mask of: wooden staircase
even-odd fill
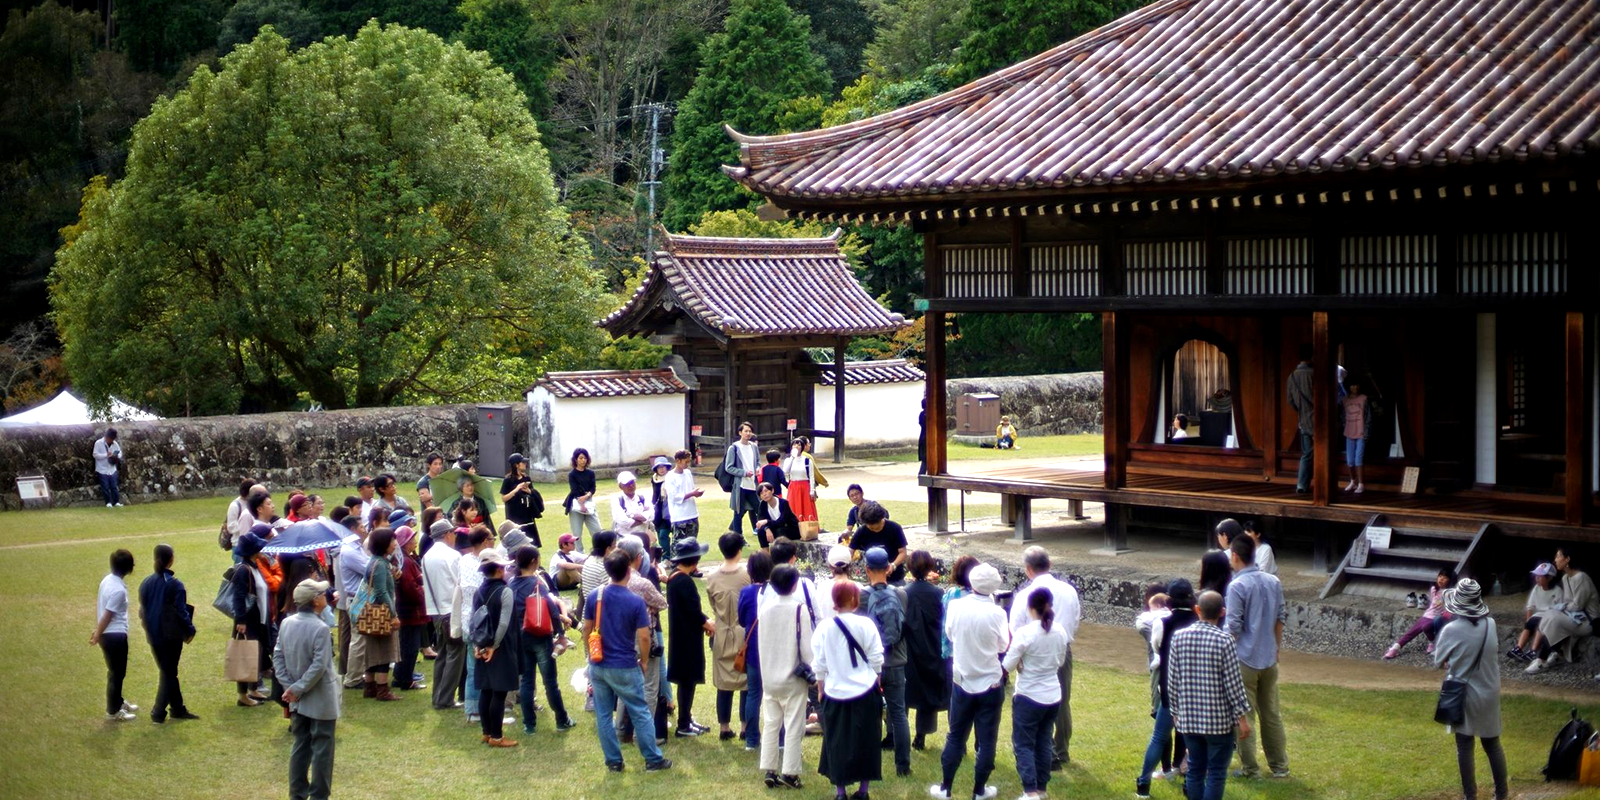
[[[1409,593],[1424,589],[1435,581],[1439,568],[1450,567],[1459,575],[1471,576],[1475,564],[1486,550],[1485,541],[1496,532],[1492,523],[1484,523],[1475,530],[1428,528],[1390,524],[1386,515],[1378,514],[1370,518],[1320,594],[1323,599],[1335,594],[1349,594],[1400,601]],[[1388,548],[1371,547],[1366,565],[1358,567],[1352,564],[1357,542],[1366,539],[1369,530],[1375,527],[1390,527],[1392,532]]]

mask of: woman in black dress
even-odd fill
[[[544,511],[543,497],[534,486],[527,472],[527,459],[519,453],[513,453],[508,459],[508,470],[500,488],[500,495],[507,519],[518,525],[536,547],[543,547],[536,521]]]
[[[906,587],[906,604],[903,637],[907,644],[906,707],[916,711],[915,732],[912,746],[919,751],[925,749],[925,737],[937,729],[937,714],[948,707],[948,677],[944,672],[940,646],[940,636],[943,620],[943,592],[933,583],[935,562],[929,551],[917,550],[912,553],[909,560],[911,574],[914,580]]]
[[[518,653],[521,649],[520,620],[513,620],[515,606],[514,595],[505,578],[506,562],[494,550],[484,550],[480,567],[485,579],[477,591],[473,607],[486,607],[490,636],[488,646],[474,645],[475,670],[474,677],[479,693],[478,711],[484,743],[492,747],[515,747],[519,742],[504,738],[503,725],[508,694],[519,690]]]
[[[571,458],[572,470],[568,473],[569,493],[563,501],[563,508],[568,515],[570,532],[577,540],[580,547],[582,543],[582,531],[588,527],[591,537],[601,531],[595,499],[596,489],[596,475],[590,468],[591,456],[585,448],[576,448]]]
[[[673,553],[676,570],[667,582],[665,593],[668,605],[667,679],[677,686],[678,720],[675,737],[697,736],[710,730],[693,722],[692,711],[696,686],[705,682],[706,660],[705,636],[714,632],[714,624],[704,612],[699,589],[692,576],[707,549],[694,539],[682,539]]]

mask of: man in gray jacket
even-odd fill
[[[293,596],[298,612],[281,623],[273,660],[275,673],[286,688],[281,698],[290,705],[293,742],[289,762],[289,793],[291,800],[326,800],[330,793],[333,769],[335,724],[340,714],[341,688],[333,669],[333,652],[330,631],[319,615],[327,605],[328,582],[305,580],[293,588]]]
[[[1299,362],[1287,381],[1287,399],[1291,407],[1297,414],[1297,429],[1301,452],[1297,478],[1296,492],[1303,494],[1310,490],[1314,452],[1314,409],[1315,401],[1312,364],[1313,350],[1310,345],[1302,345],[1299,352]]]
[[[881,676],[881,685],[888,725],[887,735],[882,743],[883,750],[893,748],[897,774],[902,777],[910,774],[910,735],[905,698],[906,682],[907,647],[903,633],[906,594],[903,588],[889,585],[887,581],[893,566],[891,558],[885,548],[873,547],[866,550],[864,558],[869,585],[862,593],[858,613],[872,618],[878,627],[885,650]]]

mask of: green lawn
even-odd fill
[[[958,443],[951,439],[948,445],[948,457],[950,461],[1061,457],[1096,455],[1103,451],[1104,437],[1098,434],[1074,434],[1033,437],[1024,437],[1019,440],[1020,449],[1003,450]],[[886,456],[883,460],[894,462],[917,462],[917,455],[913,452]]]
[[[275,706],[252,709],[234,707],[232,685],[221,678],[222,649],[229,623],[207,606],[229,557],[214,545],[214,527],[225,501],[208,499],[124,508],[0,513],[0,741],[6,742],[0,764],[7,798],[256,798],[282,796],[289,739]],[[603,773],[591,716],[578,714],[580,728],[559,736],[547,724],[514,751],[488,751],[459,712],[433,712],[419,695],[385,705],[349,696],[340,728],[335,793],[340,798],[466,798],[538,796],[624,800],[640,797],[728,798],[762,794],[754,755],[716,737],[669,741],[666,750],[678,766],[670,774],[645,774],[636,750],[628,751],[628,773]],[[1335,690],[1294,684],[1283,688],[1295,781],[1229,784],[1229,798],[1447,798],[1456,784],[1450,739],[1431,720],[1432,693]],[[133,586],[150,570],[150,547],[164,539],[178,550],[177,571],[189,587],[201,633],[185,654],[182,671],[188,703],[202,720],[156,727],[145,719],[157,678],[147,648],[133,646],[126,695],[142,707],[138,721],[113,725],[102,722],[103,663],[89,644],[95,587],[117,542],[92,540],[123,536],[138,559]],[[1149,728],[1145,676],[1083,665],[1076,671],[1074,764],[1051,788],[1056,798],[1127,798]],[[1564,708],[1557,702],[1507,697],[1505,743],[1516,788],[1542,789],[1538,772]],[[914,778],[888,780],[872,790],[881,800],[916,800],[938,776],[938,752],[914,753]],[[1019,795],[1006,717],[994,780],[1006,800]],[[832,796],[814,773],[818,742],[806,741],[806,798]],[[697,702],[700,721],[714,724],[713,694],[703,689]],[[582,666],[576,651],[559,660],[563,672]],[[1156,798],[1178,799],[1177,787],[1161,784]],[[958,781],[971,780],[970,756]],[[50,542],[49,546],[17,547],[18,542]]]

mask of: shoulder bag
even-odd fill
[[[1442,683],[1434,717],[1436,722],[1451,726],[1461,725],[1465,720],[1465,705],[1468,686],[1464,680],[1458,680],[1453,671]],[[1488,637],[1489,623],[1485,621],[1484,640],[1471,665],[1460,675],[1470,675],[1477,667],[1481,661],[1484,651],[1490,648]]]
[[[586,642],[589,661],[596,664],[600,663],[604,658],[603,645],[603,638],[601,633],[602,625],[602,607],[603,597],[597,592],[595,600],[594,626]]]
[[[796,643],[796,665],[792,671],[791,675],[802,680],[809,686],[815,686],[817,680],[811,665],[804,660],[802,646],[800,609],[797,607],[795,621]],[[855,641],[850,640],[853,646]],[[848,631],[845,637],[849,637]]]
[[[743,673],[746,671],[748,652],[751,639],[759,623],[759,620],[755,620],[747,631],[743,644],[734,657],[733,662],[733,667],[736,672]],[[797,621],[798,619],[798,608],[797,610]]]
[[[386,636],[395,632],[399,626],[388,604],[373,602],[371,583],[375,568],[379,566],[387,567],[387,563],[375,557],[369,565],[368,572],[352,602],[352,608],[359,602],[361,606],[356,618],[355,627],[358,633],[374,636]]]

